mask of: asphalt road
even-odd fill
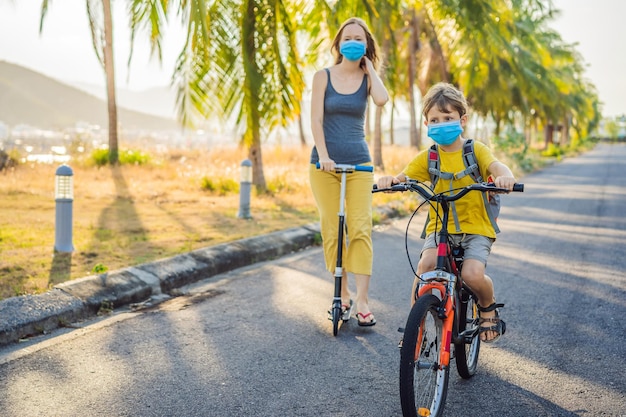
[[[375,416],[388,417],[401,415],[398,392],[399,328],[407,317],[412,273],[407,260],[404,241],[406,217],[374,231],[375,263],[369,301],[379,323],[371,328],[359,328],[353,318],[334,337],[326,313],[334,289],[330,274],[323,271],[321,248],[313,248],[268,262],[223,274],[183,289],[183,295],[147,309],[117,311],[110,316],[0,350],[0,415],[8,417],[61,416]],[[502,230],[491,256],[487,272],[495,279],[498,301],[507,303],[501,314],[508,324],[508,332],[495,346],[482,345],[478,375],[463,381],[452,368],[446,416],[626,416],[626,320],[626,145],[599,145],[590,153],[570,159],[523,178],[527,191],[504,196],[499,225]],[[409,249],[415,254],[422,245],[418,237],[424,218],[420,214],[410,227]]]

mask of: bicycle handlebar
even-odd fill
[[[425,189],[420,182],[413,180],[408,180],[406,182],[392,185],[391,187],[380,189],[374,184],[372,192],[383,192],[387,191],[396,192],[411,191],[416,192],[422,196],[425,200],[434,201],[443,200],[449,202],[455,201],[461,198],[471,191],[491,192],[500,193],[508,193],[510,190],[500,187],[496,187],[494,183],[475,183],[459,189],[457,193],[453,195],[444,195],[450,191],[450,190],[437,194],[433,194],[430,188]],[[524,192],[524,183],[516,183],[513,187],[513,192]]]
[[[348,172],[358,171],[373,172],[374,168],[373,166],[369,165],[359,165],[339,164],[335,164],[335,172],[337,173]],[[318,161],[316,164],[316,168],[318,169],[320,168],[320,164]]]

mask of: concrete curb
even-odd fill
[[[301,250],[314,244],[319,230],[319,223],[304,226],[197,250],[184,254],[96,276],[89,276],[59,284],[47,293],[14,297],[0,301],[0,346],[16,342],[23,338],[46,333],[74,322],[95,316],[100,310],[115,308],[132,303],[142,302],[153,296],[169,293],[176,288],[231,270],[256,263],[277,258],[284,255]]]

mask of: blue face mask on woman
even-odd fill
[[[341,43],[340,48],[340,52],[347,60],[352,61],[357,61],[361,59],[365,55],[366,49],[366,45],[362,42],[354,40],[348,40]]]
[[[438,144],[444,146],[452,144],[458,137],[463,131],[460,120],[453,120],[453,121],[441,123],[429,124],[428,127],[428,136],[432,139]]]

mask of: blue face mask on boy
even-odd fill
[[[438,144],[444,146],[452,144],[458,137],[463,131],[460,120],[455,120],[449,122],[430,124],[428,126],[428,136],[432,139]]]
[[[365,55],[366,49],[366,45],[362,42],[354,40],[348,40],[341,43],[340,48],[340,52],[347,60],[352,61],[357,61],[361,59]]]

